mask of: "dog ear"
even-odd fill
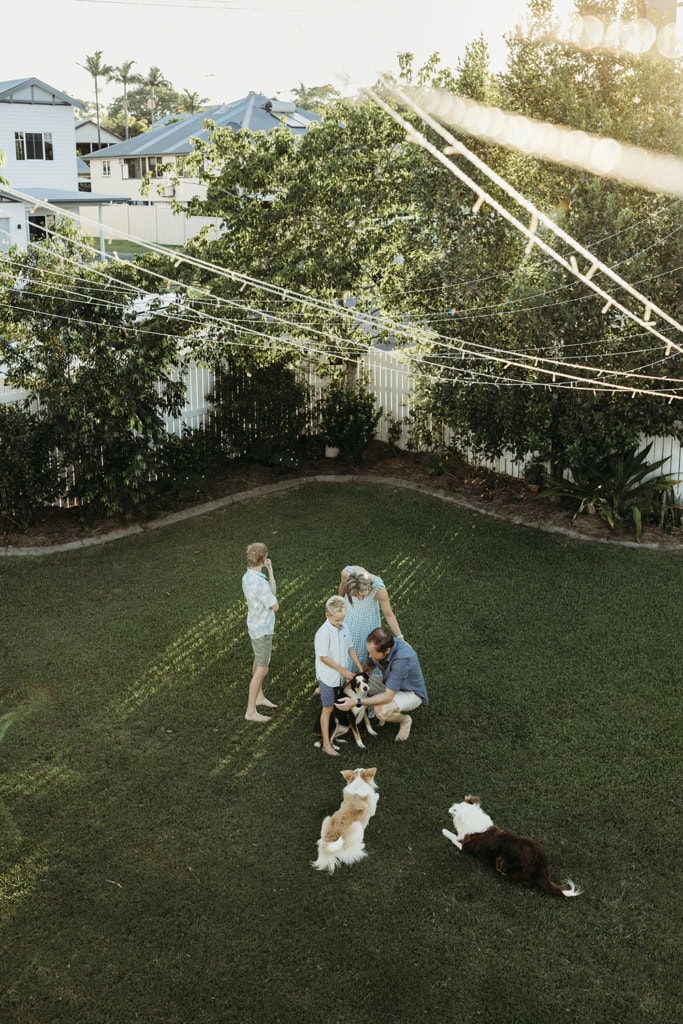
[[[374,779],[377,771],[377,767],[373,767],[362,771],[362,776],[366,781]]]
[[[355,773],[350,770],[342,770],[341,773],[346,782],[351,783],[355,778]]]
[[[477,806],[481,805],[481,800],[479,796],[465,795],[464,801],[472,805],[477,805]]]

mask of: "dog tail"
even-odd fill
[[[321,838],[318,842],[318,858],[311,862],[311,866],[319,870],[327,870],[331,875],[341,862],[337,854],[343,849],[344,843],[344,839],[341,837],[333,842],[327,842]]]
[[[546,866],[539,880],[539,886],[545,892],[552,895],[559,896],[572,897],[580,895],[582,891],[580,886],[576,886],[574,882],[570,879],[566,879],[564,883],[564,888],[553,881]]]

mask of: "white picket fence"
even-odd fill
[[[409,362],[401,351],[387,351],[370,347],[362,358],[358,360],[358,371],[363,374],[383,411],[377,434],[380,440],[388,441],[388,429],[392,421],[402,422],[412,410],[414,402],[414,381]],[[178,417],[167,417],[166,424],[167,431],[180,436],[185,428],[200,428],[206,426],[210,411],[206,396],[214,387],[214,377],[212,369],[192,361],[185,372],[186,389],[185,404]],[[643,437],[642,444],[653,442],[650,461],[668,458],[661,471],[682,481],[676,489],[678,500],[683,500],[683,445],[673,437]],[[518,478],[524,475],[524,464],[514,460],[509,452],[497,460],[487,461],[470,458],[476,463],[496,472]],[[303,371],[314,398],[319,398],[325,386],[325,379],[317,375],[312,364]],[[0,375],[0,403],[17,401],[27,397],[26,393],[8,387]],[[407,431],[404,425],[398,447],[406,447]]]

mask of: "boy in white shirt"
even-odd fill
[[[280,608],[276,596],[276,583],[267,547],[261,543],[254,543],[247,546],[246,553],[248,567],[242,579],[242,587],[247,603],[247,627],[254,654],[245,720],[256,722],[267,722],[271,719],[257,711],[257,705],[273,708],[277,707],[264,696],[263,683],[268,672],[271,655],[275,621],[275,613]],[[268,580],[263,576],[263,569],[268,573]]]
[[[357,667],[358,672],[363,672],[362,666],[354,649],[348,628],[343,624],[346,611],[345,599],[337,594],[326,601],[326,621],[317,631],[315,637],[315,655],[316,677],[319,683],[322,708],[320,720],[323,751],[331,756],[340,756],[330,742],[330,719],[335,700],[335,689],[345,681],[352,679],[355,674],[346,667],[349,657]]]

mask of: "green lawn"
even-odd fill
[[[115,252],[120,254],[129,255],[143,255],[149,253],[149,248],[139,243],[125,239],[105,239],[105,251],[110,254]],[[100,244],[100,240],[97,236],[86,239],[91,246],[99,250]],[[166,245],[167,249],[181,250],[184,246],[170,245]]]
[[[2,606],[0,713],[0,1018],[3,1024],[371,1024],[473,1020],[498,1024],[569,1021],[573,1024],[665,1024],[680,1019],[678,955],[680,938],[680,667],[683,657],[680,605],[683,555],[578,543],[497,522],[420,494],[376,486],[314,484],[100,548],[36,560],[0,559]],[[362,752],[351,746],[334,762],[313,747],[313,636],[343,566],[351,560],[383,574],[403,631],[419,652],[430,691],[430,706],[415,713],[410,742],[396,745],[390,725]],[[542,841],[555,879],[570,876],[585,889],[577,900],[559,900],[511,884],[456,851],[441,835],[450,802],[476,792],[496,822]],[[240,584],[245,544],[263,539],[270,547],[282,602],[267,693],[281,704],[270,727],[243,721],[250,656]],[[331,877],[310,869],[322,817],[338,805],[342,784],[339,768],[377,765],[381,800],[366,833],[368,859]]]

